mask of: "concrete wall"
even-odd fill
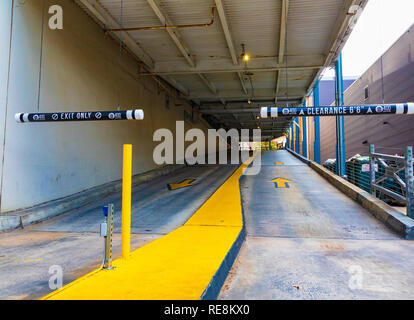
[[[414,101],[414,24],[390,47],[382,57],[383,72],[381,72],[381,57],[358,79],[344,92],[344,101],[346,105],[365,104],[381,104],[384,92],[384,103],[401,103]],[[407,145],[414,146],[414,115],[386,115],[382,116],[351,116],[345,117],[345,141],[346,157],[348,158],[358,153],[365,155],[369,153],[369,144],[374,144],[378,152],[394,154],[396,153],[403,154]],[[335,158],[335,117],[323,117],[321,121],[321,156],[322,162],[328,158]],[[365,99],[364,90],[368,85],[369,97]]]
[[[328,158],[335,158],[336,136],[336,117],[320,117],[321,148],[321,161],[324,161]],[[321,80],[319,88],[320,92],[320,101],[319,105],[324,106],[335,104],[335,78],[333,77],[330,79]],[[343,83],[344,91],[353,84],[356,79],[354,78],[344,78]]]
[[[72,0],[44,0],[43,42],[42,39],[42,0],[14,0],[14,7],[8,96],[5,145],[0,148],[5,157],[2,172],[1,212],[27,207],[78,192],[120,178],[122,169],[122,144],[133,143],[133,175],[156,168],[152,158],[153,149],[156,144],[152,140],[153,132],[159,128],[168,128],[175,132],[175,121],[183,119],[185,107],[191,114],[191,106],[175,106],[175,98],[170,96],[170,109],[165,108],[165,93],[154,80],[147,77],[139,78],[139,66],[133,59],[123,54],[120,68],[118,67],[119,49],[116,44],[105,36],[103,30],[82,10]],[[94,122],[84,123],[17,124],[14,120],[14,113],[19,112],[83,111],[94,110],[114,110],[118,105],[119,96],[121,110],[134,106],[144,109],[145,121]],[[0,118],[2,125],[5,114],[5,77],[7,66],[7,53],[3,49],[8,42],[7,35],[10,31],[11,0],[2,0],[0,6],[1,53],[0,58]],[[62,5],[64,14],[64,30],[50,30],[48,26],[48,7],[54,4]],[[205,126],[199,122],[194,126],[206,130]],[[41,69],[39,92],[39,73]],[[186,123],[186,130],[191,127]]]
[[[320,94],[319,99],[319,105],[322,106],[328,106],[335,102],[335,77],[326,77],[328,78],[324,78],[319,81],[319,90]],[[349,86],[353,84],[356,79],[356,77],[344,77],[343,80],[343,85],[345,91]]]
[[[6,113],[7,95],[8,75],[9,65],[10,43],[10,38],[12,10],[12,1],[1,1],[0,4],[0,178],[3,171],[2,169],[3,157],[4,142],[5,144],[4,136],[6,129],[5,117]],[[0,179],[0,202],[1,204],[2,187],[2,183]]]

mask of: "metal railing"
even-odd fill
[[[413,201],[414,197],[413,176],[413,164],[412,147],[406,147],[405,156],[376,153],[373,145],[371,145],[370,154],[367,156],[357,154],[346,161],[346,175],[343,177],[353,184],[391,205],[402,206],[406,206],[407,216],[414,218],[414,206]],[[324,167],[336,174],[336,159],[329,159],[324,163]]]
[[[406,148],[404,157],[400,156],[383,154],[375,152],[375,148],[372,143],[370,146],[370,190],[372,195],[377,196],[377,193],[386,195],[387,196],[406,205],[407,216],[414,218],[414,214],[413,210],[414,206],[414,191],[413,168],[413,159],[412,146],[407,146]],[[395,185],[399,186],[398,192],[384,183],[387,181],[393,181]],[[377,169],[380,166],[385,169],[381,172]]]

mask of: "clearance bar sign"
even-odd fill
[[[287,117],[310,116],[341,116],[364,115],[373,115],[396,114],[414,114],[414,103],[406,103],[404,104],[394,104],[372,105],[339,106],[329,106],[307,107],[295,107],[289,108],[285,107],[281,108],[277,107],[261,107],[260,112],[261,118]]]
[[[29,122],[50,122],[73,121],[85,121],[128,120],[140,120],[144,119],[144,112],[140,108],[135,110],[115,111],[101,111],[79,112],[66,112],[44,113],[19,113],[15,114],[15,120],[20,123]]]

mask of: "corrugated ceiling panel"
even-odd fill
[[[289,6],[287,32],[288,54],[304,54],[308,55],[315,54],[323,54],[328,48],[328,43],[337,21],[340,10],[343,6],[343,0],[320,0],[316,1],[302,0],[290,0]]]
[[[281,1],[269,0],[254,1],[248,0],[223,0],[223,4],[229,20],[229,26],[232,33],[237,50],[241,54],[241,45],[243,42],[246,46],[246,51],[255,56],[276,56],[278,48],[280,28],[280,15]]]

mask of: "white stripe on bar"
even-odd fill
[[[143,120],[144,118],[144,111],[141,109],[138,109],[134,110],[135,119],[138,120]]]
[[[271,110],[271,117],[277,117],[278,115],[278,108],[276,107],[272,107]]]
[[[404,104],[396,104],[396,114],[403,114],[404,112]]]
[[[413,102],[409,102],[408,104],[407,102],[408,107],[408,111],[407,114],[414,114],[414,104]]]
[[[16,112],[15,117],[16,122],[21,123],[23,122],[20,120],[20,115],[23,113],[17,113]]]
[[[126,116],[128,120],[132,120],[133,119],[132,114],[133,111],[131,110],[127,110],[126,112]]]
[[[267,118],[267,107],[261,107],[260,112],[261,119],[262,118]]]

